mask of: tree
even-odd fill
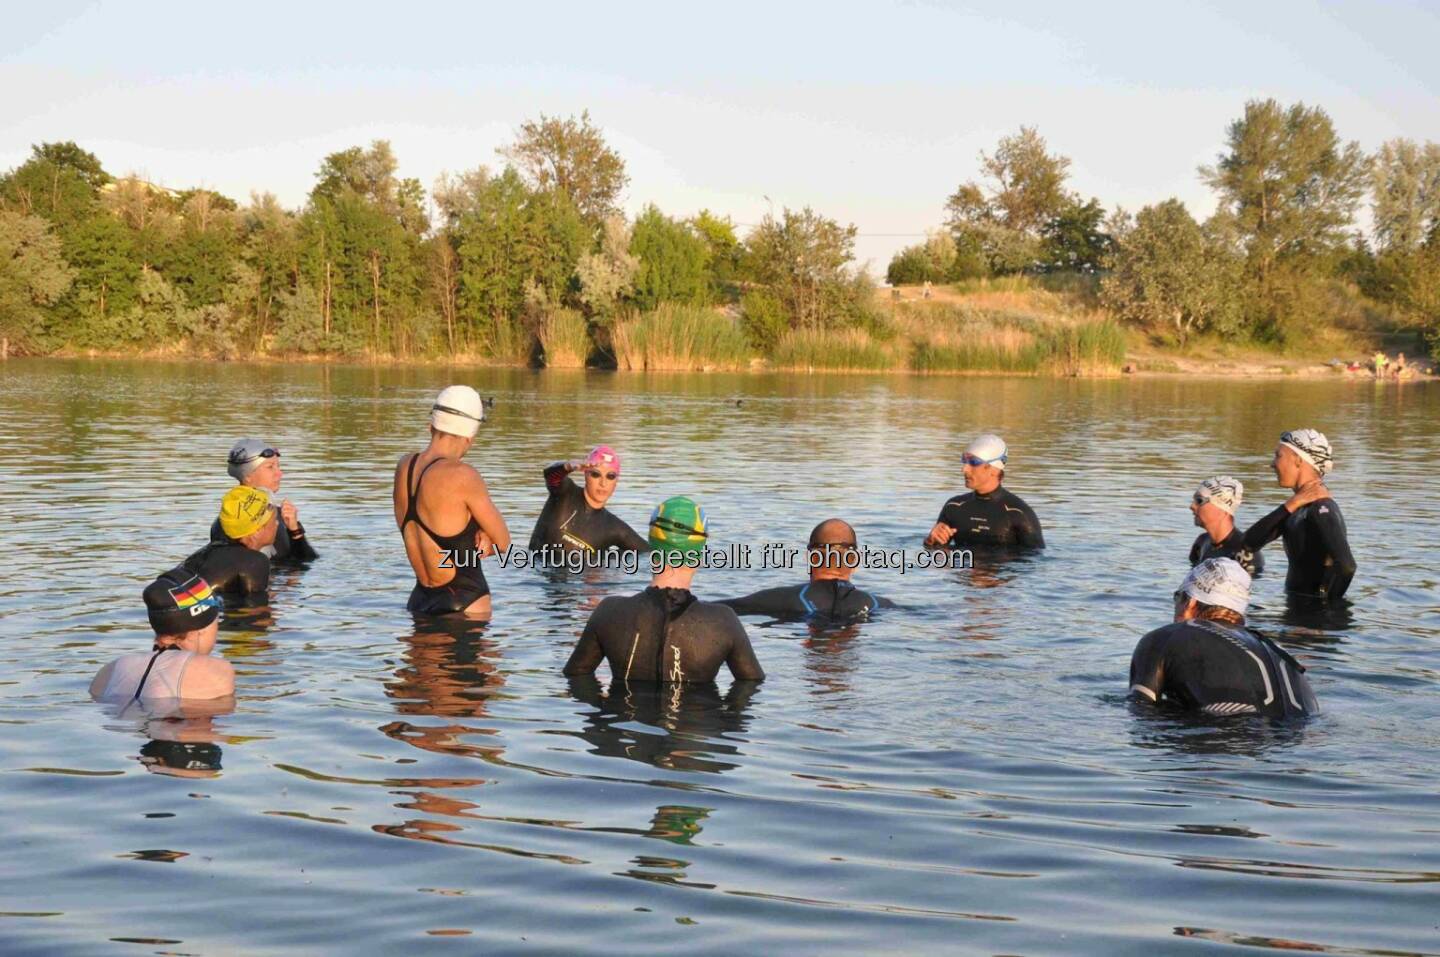
[[[1219,155],[1215,166],[1201,167],[1202,178],[1219,193],[1220,206],[1232,216],[1245,243],[1250,267],[1263,293],[1277,262],[1335,250],[1345,244],[1347,229],[1366,186],[1367,162],[1357,143],[1342,144],[1327,113],[1298,103],[1286,109],[1273,99],[1247,102],[1243,116],[1228,127],[1227,151]]]
[[[652,204],[643,211],[634,224],[629,250],[639,260],[634,282],[634,301],[641,310],[652,310],[662,301],[702,305],[708,302],[712,293],[710,265],[711,247],[690,224],[669,218]]]
[[[588,111],[583,111],[579,119],[548,117],[542,113],[538,121],[529,121],[522,125],[513,144],[499,150],[500,154],[514,164],[532,187],[541,193],[555,188],[565,194],[577,210],[590,222],[599,224],[607,214],[618,211],[619,196],[629,181],[622,158],[607,145],[600,130],[591,123]]]
[[[904,248],[894,256],[887,270],[887,282],[892,285],[906,285],[927,282],[937,283],[950,282],[987,272],[986,264],[975,257],[973,247],[964,251],[967,255],[962,255],[962,251],[950,233],[938,232],[927,236],[926,242]]]
[[[854,278],[847,269],[853,258],[853,249],[857,231],[855,225],[842,226],[807,207],[798,212],[785,208],[779,221],[768,213],[747,239],[748,258],[754,278],[771,288],[795,327],[813,327],[850,318],[866,305],[857,298]]]
[[[32,158],[0,179],[0,206],[28,215],[39,215],[63,230],[94,214],[101,186],[111,181],[94,157],[81,151],[82,156],[72,155],[73,144],[44,144],[32,148]]]
[[[947,201],[948,224],[960,246],[979,245],[996,273],[1017,272],[1035,265],[1042,255],[1043,229],[1077,201],[1064,188],[1071,160],[1049,152],[1045,141],[1033,127],[1021,127],[1020,133],[1002,138],[993,154],[980,153],[981,167],[988,183],[970,181],[961,185]]]
[[[1210,327],[1223,334],[1234,334],[1239,323],[1240,263],[1218,238],[1207,235],[1178,199],[1172,199],[1140,211],[1132,223],[1118,216],[1115,226],[1117,245],[1111,263],[1111,272],[1102,283],[1102,300],[1123,319],[1154,328],[1170,328],[1182,346],[1191,334]]]
[[[1076,197],[1042,227],[1043,245],[1043,260],[1048,269],[1091,273],[1101,268],[1113,245],[1112,239],[1104,230],[1105,214],[1097,198],[1083,203]]]
[[[74,272],[64,260],[59,239],[51,232],[49,224],[41,218],[0,210],[0,337],[14,341],[22,348],[31,347],[38,339],[45,324],[46,314],[43,308],[54,304],[67,292],[73,280]]]
[[[718,298],[724,289],[739,281],[744,275],[744,247],[736,236],[733,222],[727,217],[717,217],[707,210],[703,210],[690,221],[698,237],[708,246],[707,260],[711,273],[713,294]]]
[[[632,233],[621,215],[609,215],[602,224],[599,248],[580,257],[575,270],[579,286],[578,298],[592,316],[603,320],[609,317],[620,298],[630,292],[640,260],[629,251]]]
[[[1426,143],[1423,147],[1409,139],[1396,139],[1383,144],[1371,167],[1373,231],[1377,247],[1382,251],[1414,252],[1432,232],[1440,228],[1440,144]]]

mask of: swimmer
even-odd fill
[[[1282,719],[1319,713],[1318,703],[1304,675],[1304,668],[1275,642],[1245,627],[1251,579],[1240,564],[1229,558],[1206,558],[1192,569],[1174,596],[1174,622],[1144,635],[1133,652],[1130,668],[1130,693],[1151,702],[1177,703],[1181,708],[1216,716],[1250,714]]]
[[[621,472],[619,455],[606,444],[593,449],[584,461],[554,462],[544,469],[544,479],[549,495],[528,542],[530,551],[550,550],[595,552],[617,549],[621,551],[642,551],[648,548],[647,541],[605,507],[615,490]],[[584,488],[577,486],[567,475],[575,471],[584,471]]]
[[[433,404],[430,419],[430,443],[424,451],[402,456],[395,470],[393,492],[394,515],[416,580],[406,607],[414,614],[428,616],[462,613],[472,617],[489,618],[492,607],[489,589],[479,559],[511,547],[510,533],[479,472],[461,461],[485,417],[480,397],[472,387],[453,384],[442,391]],[[458,529],[448,534],[438,533],[437,528]]]
[[[968,447],[962,457],[965,485],[971,491],[957,495],[946,502],[936,523],[925,539],[925,547],[987,547],[1044,548],[1044,540],[1040,523],[1034,512],[1019,497],[1001,487],[1009,449],[1001,438],[992,434],[978,436]]]
[[[1287,592],[1332,601],[1343,598],[1358,567],[1349,546],[1345,522],[1339,508],[1324,483],[1324,476],[1333,470],[1333,451],[1325,435],[1311,428],[1284,432],[1280,437],[1271,465],[1280,486],[1294,490],[1290,499],[1250,527],[1244,534],[1243,547],[1255,552],[1282,535],[1289,566],[1285,586]]]
[[[802,584],[764,590],[742,597],[719,601],[742,615],[764,615],[776,619],[820,617],[836,621],[850,621],[867,617],[877,606],[893,607],[893,603],[857,588],[849,582],[855,566],[853,559],[858,544],[855,530],[841,519],[833,518],[822,522],[812,530],[808,543],[811,567],[809,581]]]
[[[264,550],[274,542],[280,526],[278,513],[267,488],[239,485],[228,491],[222,500],[218,521],[222,536],[219,541],[212,541],[186,559],[182,567],[208,581],[217,593],[238,599],[243,604],[266,604],[271,562]]]
[[[687,497],[672,497],[656,508],[650,519],[648,544],[659,567],[649,587],[637,595],[605,598],[591,616],[573,652],[563,669],[566,676],[592,675],[602,660],[608,660],[613,682],[658,682],[675,684],[713,681],[723,662],[736,680],[763,680],[765,676],[735,611],[721,604],[696,600],[690,589],[708,535],[703,510]]]
[[[1195,539],[1189,553],[1189,561],[1192,567],[1208,557],[1222,557],[1234,559],[1253,577],[1263,570],[1264,562],[1262,553],[1244,548],[1242,532],[1235,527],[1235,516],[1243,497],[1243,484],[1230,476],[1214,476],[1203,481],[1194,493],[1190,507],[1196,526],[1205,530]]]
[[[280,522],[273,544],[260,549],[273,561],[304,563],[319,557],[310,543],[299,520],[297,507],[288,499],[282,499],[279,495],[282,476],[279,450],[257,438],[237,441],[229,452],[227,471],[243,486],[266,489],[278,509]],[[211,541],[222,542],[227,539],[220,524],[217,520],[211,527]]]
[[[234,694],[234,669],[228,661],[210,656],[216,641],[221,600],[204,578],[192,574],[182,566],[165,573],[145,588],[142,595],[155,636],[151,653],[127,654],[102,667],[90,684],[90,695],[96,700],[128,702],[179,699],[212,699]]]

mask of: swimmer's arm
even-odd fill
[[[1331,557],[1332,562],[1327,568],[1322,579],[1322,591],[1328,599],[1339,599],[1345,594],[1357,569],[1357,564],[1349,546],[1347,537],[1336,511],[1332,508],[1324,513],[1317,513],[1313,518],[1324,547]]]
[[[565,461],[555,461],[546,466],[543,472],[545,484],[551,495],[561,492],[566,482],[568,474],[578,468],[578,463]]]
[[[1250,526],[1245,532],[1243,538],[1243,546],[1248,550],[1257,551],[1280,536],[1282,532],[1284,523],[1292,512],[1285,505],[1281,505]]]
[[[1038,517],[1027,504],[1022,506],[1021,512],[1022,516],[1021,520],[1014,525],[1017,546],[1027,548],[1045,548],[1045,543],[1042,528]]]
[[[511,537],[507,526],[489,494],[483,478],[475,472],[475,480],[466,499],[467,508],[480,525],[482,534],[496,551],[508,551],[511,546]]]
[[[644,552],[651,550],[647,539],[639,536],[637,532],[622,520],[616,518],[617,528],[616,542],[612,543],[622,551]]]
[[[748,636],[737,618],[733,618],[734,633],[730,652],[726,663],[733,677],[738,680],[755,681],[764,681],[765,674],[754,652]]]
[[[1189,563],[1192,567],[1198,564],[1203,540],[1207,533],[1202,532],[1193,542],[1189,552],[1188,559]]]
[[[1164,676],[1163,662],[1164,658],[1162,644],[1158,629],[1143,637],[1136,647],[1130,664],[1129,687],[1129,694],[1154,702],[1159,700],[1163,686]]]
[[[98,699],[108,685],[114,666],[114,662],[105,664],[92,681],[89,688],[89,693],[92,698]]]
[[[289,533],[290,550],[286,560],[295,562],[308,562],[318,558],[318,554],[311,545],[306,534],[304,527],[297,520],[297,528]]]
[[[796,598],[794,588],[780,587],[760,591],[736,598],[721,599],[717,603],[729,607],[739,615],[763,615],[776,616],[797,615],[805,613],[805,608]]]
[[[565,676],[575,676],[592,675],[598,667],[604,656],[595,626],[588,622],[570,657],[562,669]]]

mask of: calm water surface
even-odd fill
[[[1363,383],[679,376],[17,361],[0,365],[0,705],[0,836],[0,953],[540,952],[1130,954],[1305,950],[1339,954],[1440,954],[1440,552],[1440,389]],[[662,497],[691,493],[709,511],[713,543],[801,542],[818,519],[846,516],[868,546],[912,548],[960,482],[959,453],[970,434],[999,430],[1012,444],[1010,485],[1041,514],[1050,548],[1041,558],[965,571],[862,571],[856,581],[907,606],[845,632],[747,620],[770,679],[751,695],[730,687],[608,697],[606,682],[570,685],[558,672],[589,611],[603,596],[642,587],[617,571],[567,578],[488,568],[498,611],[489,628],[417,626],[403,608],[411,580],[389,509],[390,472],[398,455],[421,446],[430,397],[452,379],[472,383],[497,403],[470,456],[522,543],[543,501],[540,466],[606,440],[627,458],[613,508],[637,527]],[[1303,726],[1163,719],[1125,702],[1126,665],[1138,636],[1166,620],[1194,530],[1185,506],[1198,479],[1223,471],[1246,482],[1245,522],[1283,500],[1266,467],[1277,433],[1297,425],[1322,428],[1337,447],[1336,489],[1359,563],[1352,615],[1316,623],[1286,612],[1280,550],[1256,586],[1256,618],[1306,662],[1325,713]],[[278,574],[270,608],[228,617],[220,651],[237,666],[240,691],[232,713],[124,716],[87,700],[86,683],[104,660],[149,646],[140,587],[201,544],[225,488],[224,455],[236,436],[265,435],[284,450],[285,483],[323,559],[308,570]],[[702,572],[695,591],[713,598],[800,579],[800,571]]]

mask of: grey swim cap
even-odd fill
[[[237,441],[231,448],[228,459],[227,471],[232,477],[241,482],[261,465],[265,459],[280,456],[279,451],[262,440],[254,438],[248,438]]]

